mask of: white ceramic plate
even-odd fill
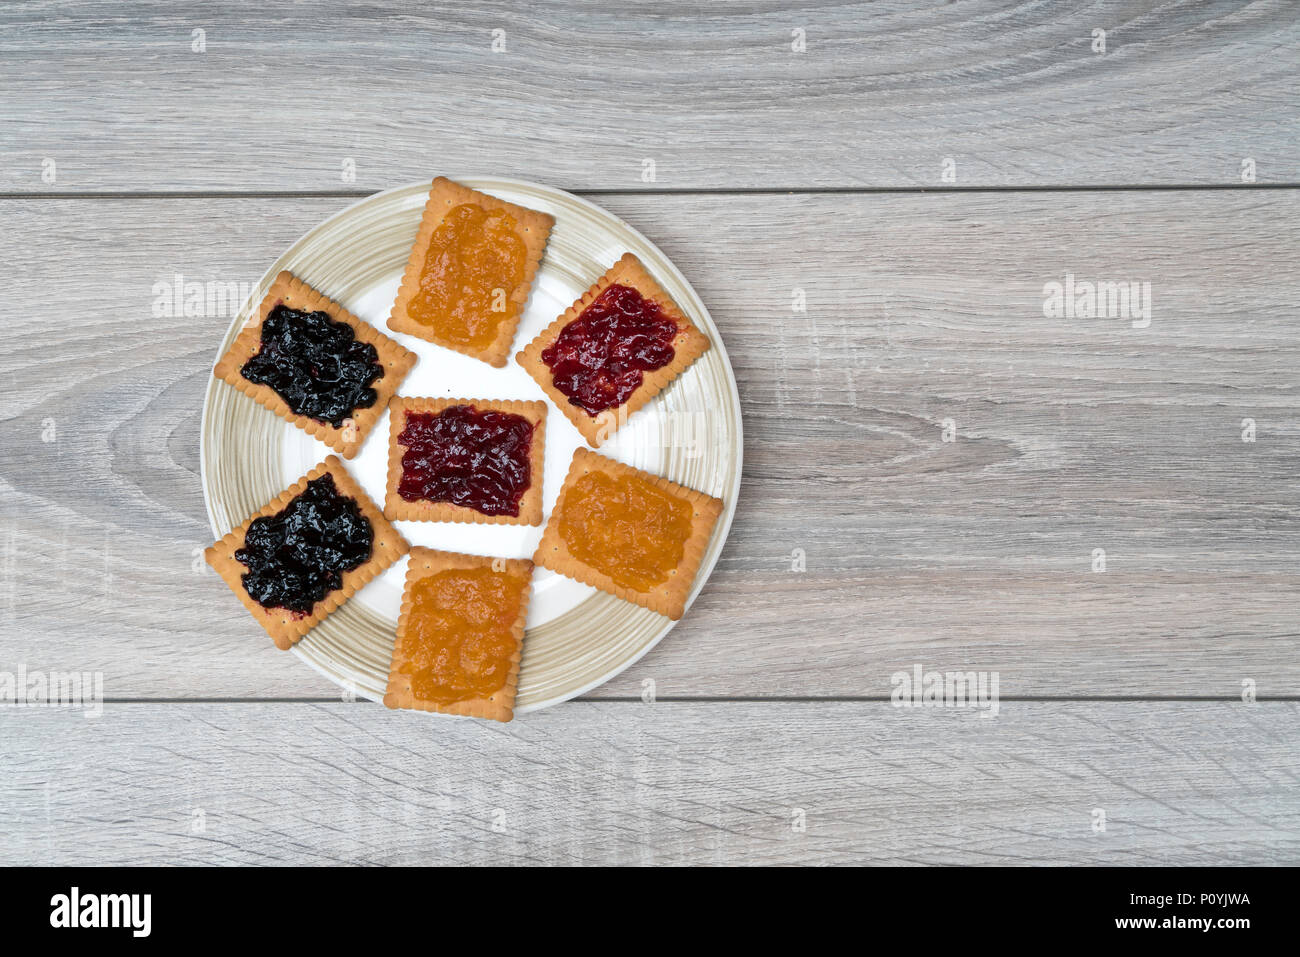
[[[741,480],[742,426],[736,382],[720,337],[703,303],[671,262],[643,236],[607,211],[565,192],[540,185],[500,178],[466,177],[457,181],[512,202],[554,215],[556,222],[506,368],[502,369],[389,329],[385,325],[421,216],[430,183],[418,183],[370,196],[315,227],[272,264],[228,331],[217,355],[223,355],[280,270],[288,270],[418,354],[419,360],[399,391],[409,396],[550,400],[512,356],[561,313],[626,251],[634,253],[712,343],[712,348],[601,447],[601,453],[721,498],[725,507],[704,557],[690,600],[702,589],[722,549],[734,513]],[[539,567],[534,574],[515,712],[520,715],[575,697],[618,674],[649,651],[674,625],[669,619]],[[202,419],[201,470],[205,500],[214,537],[225,535],[329,454],[331,449],[214,377],[208,386]],[[292,652],[348,691],[379,701],[384,694],[407,563],[404,557],[306,635]],[[411,544],[482,555],[531,558],[544,527],[398,521],[396,525]],[[575,449],[585,443],[563,413],[551,406],[547,417],[543,505],[548,518]],[[388,414],[375,424],[361,453],[344,464],[381,507],[386,483]],[[227,606],[230,614],[248,615],[233,599]]]

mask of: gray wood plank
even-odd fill
[[[1300,424],[1295,191],[741,197],[602,197],[602,202],[663,245],[710,305],[736,367],[746,419],[746,481],[728,548],[696,607],[656,651],[595,695],[636,698],[649,678],[662,696],[888,696],[890,674],[913,666],[1000,671],[1003,695],[1237,695],[1249,679],[1262,697],[1297,694],[1296,609],[1300,591],[1300,523],[1295,511]],[[103,671],[110,697],[335,696],[336,689],[268,644],[242,609],[193,556],[209,540],[198,481],[198,418],[211,361],[228,315],[152,318],[153,285],[178,273],[197,281],[253,281],[283,248],[346,201],[305,199],[14,201],[0,203],[0,256],[15,277],[0,311],[7,334],[0,342],[0,666]],[[1148,328],[1112,319],[1045,319],[1042,287],[1070,272],[1082,279],[1150,281],[1154,306]],[[806,291],[808,313],[791,313],[794,289]],[[1242,442],[1244,419],[1255,420],[1256,442]],[[1092,571],[1097,548],[1106,550],[1106,571]],[[806,572],[791,570],[796,548],[806,555]],[[955,442],[943,442],[944,420],[954,422]]]
[[[390,713],[378,705],[239,704],[109,705],[98,719],[63,711],[0,712],[1,864],[755,864],[1267,864],[1300,862],[1300,789],[1295,785],[1297,704],[1005,703],[995,719],[956,709],[896,709],[887,704],[650,704],[578,702],[502,726]]]
[[[869,4],[655,4],[653,10],[567,0],[519,5],[488,0],[450,6],[404,3],[357,9],[340,0],[303,7],[277,0],[234,12],[201,2],[129,3],[22,2],[0,7],[0,191],[376,189],[427,176],[429,169],[513,175],[576,189],[859,187],[1240,183],[1246,161],[1259,182],[1296,182],[1300,135],[1295,119],[1300,27],[1289,0],[1098,0],[1084,5],[1009,0],[954,4],[894,0]],[[655,183],[642,181],[645,160],[655,161]],[[504,31],[504,52],[492,52],[496,30]],[[795,30],[802,30],[807,50],[795,53]],[[1094,51],[1097,30],[1105,31],[1105,52]]]

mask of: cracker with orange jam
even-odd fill
[[[716,498],[579,447],[532,561],[536,564],[677,620],[681,618],[723,503]]]
[[[416,355],[287,271],[281,271],[272,283],[257,312],[216,365],[214,374],[278,415],[324,442],[346,458],[354,457],[416,360]],[[377,393],[372,405],[353,409],[350,417],[338,425],[296,413],[283,396],[268,384],[250,382],[242,373],[245,364],[263,349],[263,325],[272,311],[281,304],[291,309],[307,313],[323,312],[332,320],[351,327],[356,340],[374,346],[383,375],[369,386]]]
[[[463,353],[498,367],[504,367],[554,221],[552,215],[531,210],[439,177],[434,180],[387,327]]]
[[[384,704],[388,707],[509,721],[513,715],[533,565],[532,561],[476,556],[415,547],[411,553]]]
[[[542,518],[543,464],[547,407],[544,401],[415,398],[398,396],[391,400],[389,460],[384,512],[390,520],[471,522],[483,524],[540,525]],[[441,450],[425,441],[412,448],[402,442],[412,418],[442,420],[467,408],[472,419],[486,413],[498,413],[495,433],[482,421],[475,423],[476,437],[455,434],[454,423],[443,423],[450,430]],[[425,469],[447,497],[434,500],[415,493],[409,499],[403,494],[408,454],[417,460],[409,464]],[[532,426],[526,447],[522,446],[509,420],[523,419]],[[484,496],[483,508],[450,500],[454,496],[471,503]],[[510,514],[508,498],[518,495],[517,514]],[[527,483],[520,492],[517,477],[526,469]],[[448,467],[445,461],[449,456],[461,460]],[[448,456],[446,445],[457,444]]]
[[[627,422],[628,418],[663,390],[710,348],[710,340],[691,322],[634,255],[626,253],[575,302],[515,357],[592,446],[599,446]],[[605,351],[606,362],[593,367],[592,354],[596,341]],[[647,348],[651,332],[661,339]]]
[[[350,476],[339,459],[331,455],[269,503],[205,551],[205,558],[280,648],[286,650],[299,641],[307,632],[408,551],[409,545],[387,520],[358,484]],[[249,595],[243,578],[251,569],[234,556],[245,546],[250,526],[258,519],[276,517],[306,491],[309,483],[326,475],[331,476],[337,497],[354,501],[361,516],[369,523],[372,533],[370,557],[355,567],[341,573],[340,587],[330,591],[313,603],[309,611],[294,612],[285,607],[266,607]]]

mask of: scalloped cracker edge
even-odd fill
[[[270,286],[259,308],[256,321],[247,324],[215,366],[214,374],[268,409],[322,441],[346,458],[354,457],[404,379],[416,362],[417,356],[289,272],[281,271]],[[322,311],[353,328],[357,339],[375,346],[385,374],[372,385],[378,396],[370,407],[353,410],[351,431],[346,424],[339,427],[294,413],[285,400],[271,386],[249,382],[241,373],[242,366],[261,349],[262,326],[270,312],[280,303],[301,311]]]
[[[505,201],[438,176],[433,181],[397,296],[387,323],[389,329],[410,335],[465,354],[499,368],[505,366],[554,222],[553,216]],[[407,311],[408,304],[419,288],[419,282],[433,235],[449,210],[461,204],[472,204],[486,210],[507,212],[515,219],[522,231],[521,237],[527,252],[523,278],[507,297],[517,307],[513,318],[501,322],[495,339],[486,347],[477,349],[440,337],[434,329],[413,319]]]
[[[631,416],[665,388],[711,347],[710,340],[694,325],[633,254],[626,253],[561,315],[516,355],[516,361],[534,378],[557,407],[575,426],[590,446],[598,447],[626,423]],[[592,417],[555,387],[550,369],[541,358],[541,353],[553,343],[565,326],[579,317],[608,286],[616,283],[634,288],[646,298],[654,300],[678,325],[679,331],[672,344],[675,352],[674,359],[666,366],[644,374],[642,384],[620,405]]]
[[[498,400],[451,398],[440,399],[396,396],[390,402],[390,436],[387,481],[384,504],[385,517],[394,521],[442,521],[487,524],[541,525],[543,513],[543,469],[547,407],[544,401]],[[463,405],[479,410],[492,410],[520,415],[534,424],[529,457],[531,482],[519,502],[519,516],[483,514],[476,509],[447,502],[435,502],[426,500],[406,501],[398,492],[402,471],[402,459],[407,449],[398,439],[405,427],[408,412],[441,412],[448,408]]]
[[[705,551],[723,506],[721,500],[644,471],[618,462],[583,448],[578,448],[533,559],[536,564],[676,620],[681,618]],[[691,530],[684,545],[682,560],[666,582],[647,592],[636,591],[617,584],[613,579],[571,554],[558,530],[568,491],[577,479],[593,471],[600,471],[612,476],[634,476],[647,481],[666,492],[689,501],[693,508]]]
[[[533,563],[527,560],[486,557],[414,547],[411,552],[384,703],[389,708],[414,710],[508,722],[512,719],[530,594]],[[518,614],[511,628],[516,644],[509,673],[502,689],[485,698],[478,698],[447,704],[428,701],[415,697],[411,690],[410,676],[399,673],[402,662],[398,652],[410,620],[412,605],[412,588],[418,580],[448,569],[465,569],[482,567],[494,568],[498,573],[525,576],[525,581]]]
[[[281,650],[287,650],[357,591],[408,552],[410,546],[387,520],[362,489],[350,476],[339,459],[331,455],[243,523],[205,550],[205,560],[212,566]],[[307,483],[327,473],[332,474],[338,492],[354,499],[372,526],[374,537],[372,557],[366,562],[342,575],[342,587],[330,593],[314,605],[310,615],[298,617],[285,609],[263,607],[250,597],[244,587],[241,578],[248,568],[234,558],[234,553],[243,547],[248,528],[255,519],[277,514],[306,489]]]

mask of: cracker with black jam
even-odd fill
[[[206,559],[280,648],[287,649],[367,583],[407,553],[410,547],[334,456],[330,456],[275,499],[204,552]]]
[[[272,284],[258,310],[215,367],[215,375],[290,422],[317,437],[346,458],[354,457],[416,360],[416,355],[288,272],[282,270]]]

